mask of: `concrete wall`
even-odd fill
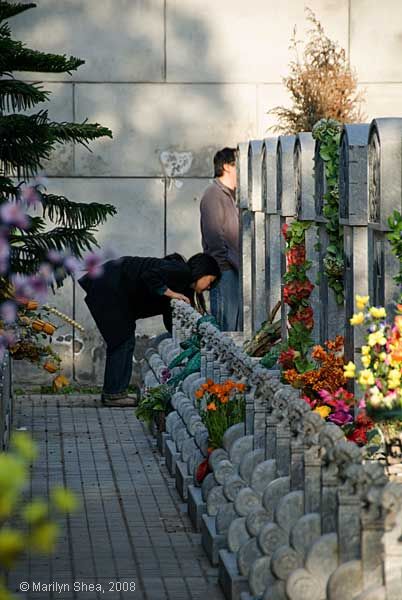
[[[304,9],[306,5],[313,9],[329,35],[340,42],[347,51],[367,96],[366,117],[401,115],[402,110],[402,6],[400,0],[384,0],[379,8],[378,0],[260,0],[217,2],[212,0],[55,0],[37,0],[38,7],[12,20],[14,34],[33,48],[85,57],[86,64],[71,76],[28,74],[30,80],[45,82],[45,87],[53,92],[49,110],[50,116],[60,120],[82,120],[88,117],[110,127],[114,133],[114,140],[102,140],[92,145],[92,154],[81,148],[63,147],[46,167],[52,189],[78,200],[111,202],[119,208],[119,215],[101,229],[99,239],[113,247],[116,253],[161,255],[166,251],[178,251],[188,256],[200,249],[198,207],[200,196],[211,175],[211,160],[215,149],[255,137],[264,137],[273,121],[266,111],[289,100],[280,79],[286,74],[290,55],[288,47],[294,24],[302,38],[306,27]],[[75,376],[83,381],[100,380],[104,348],[79,293],[71,283],[54,303],[74,314],[87,328],[84,338],[75,348]],[[62,327],[58,344],[67,365],[73,356],[72,333]],[[139,332],[150,334],[162,330],[159,319],[140,325]]]

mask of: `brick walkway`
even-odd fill
[[[39,443],[41,452],[33,468],[32,493],[43,497],[54,484],[66,485],[77,493],[81,500],[81,511],[64,520],[63,535],[53,559],[35,558],[20,565],[10,580],[10,589],[17,591],[21,581],[31,583],[31,592],[23,598],[45,600],[54,598],[88,600],[99,597],[108,600],[131,598],[138,600],[189,600],[196,599],[221,600],[223,596],[217,584],[217,571],[210,566],[201,549],[199,535],[193,533],[186,512],[186,505],[182,504],[152,439],[130,409],[111,409],[97,406],[91,397],[27,396],[17,398],[15,427],[26,427]],[[32,582],[44,584],[58,583],[63,591],[32,592]],[[102,585],[103,592],[90,591],[90,584]],[[136,591],[118,591],[131,586],[129,582],[135,582]]]

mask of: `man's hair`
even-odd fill
[[[225,164],[235,164],[236,160],[236,150],[237,149],[233,148],[226,147],[216,153],[213,160],[214,164],[214,177],[221,177],[224,172],[223,168]]]

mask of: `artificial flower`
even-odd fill
[[[361,311],[365,308],[369,301],[369,296],[364,296],[356,295],[355,298],[356,302],[356,306],[359,311]]]
[[[381,307],[371,307],[369,310],[371,316],[376,319],[382,319],[386,317],[387,316],[386,313],[385,308]]]
[[[384,401],[384,396],[377,386],[374,386],[369,389],[369,399],[370,405],[374,408],[376,408],[382,405]]]
[[[361,361],[364,367],[367,368],[370,366],[371,362],[371,357],[367,355],[363,355],[365,356],[362,356]]]
[[[389,389],[393,390],[399,387],[401,380],[401,373],[399,369],[391,369],[388,374],[388,385]]]
[[[356,371],[356,365],[351,361],[349,361],[344,367],[344,377],[347,378],[353,379],[355,377]]]
[[[215,411],[217,410],[217,406],[216,406],[215,402],[210,402],[207,406],[207,410],[211,411]]]
[[[358,381],[360,385],[365,387],[374,385],[375,381],[375,379],[372,371],[368,369],[367,369],[360,371]]]
[[[370,346],[366,345],[363,345],[361,348],[361,352],[363,356],[370,354],[371,349]]]
[[[368,338],[368,342],[369,346],[373,347],[377,345],[377,344],[381,345],[385,345],[387,342],[386,338],[385,338],[383,330],[379,330],[369,334]]]
[[[323,419],[326,419],[331,412],[331,408],[328,406],[323,405],[315,408],[313,412],[315,412],[319,414]]]
[[[359,325],[363,323],[364,321],[364,316],[363,312],[359,312],[359,313],[354,314],[352,318],[350,318],[350,324],[353,326]]]

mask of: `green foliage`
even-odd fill
[[[398,286],[402,287],[402,216],[400,212],[395,209],[392,215],[388,219],[388,223],[390,231],[387,235],[387,239],[389,240],[393,254],[398,258],[399,262],[399,270],[398,275],[394,276],[394,280]],[[402,302],[402,294],[399,301]]]
[[[281,347],[280,344],[277,344],[271,348],[270,349],[262,358],[260,362],[260,364],[264,367],[268,369],[271,369],[275,366],[277,366],[277,362],[281,351]]]
[[[168,414],[172,409],[170,402],[171,400],[171,388],[166,383],[146,390],[140,401],[136,411],[136,417],[150,425],[156,412],[162,411]]]
[[[87,148],[90,141],[105,137],[112,137],[111,130],[96,123],[55,122],[49,119],[48,113],[45,109],[29,115],[21,114],[21,111],[32,110],[40,103],[48,100],[50,94],[40,84],[25,82],[15,78],[12,71],[30,71],[52,73],[72,72],[85,62],[78,58],[35,51],[28,48],[21,42],[13,40],[7,19],[36,6],[30,3],[6,2],[0,0],[0,130],[1,134],[0,155],[0,203],[19,198],[20,184],[14,184],[15,178],[26,180],[43,169],[45,161],[49,160],[56,145],[69,143],[82,145]],[[15,229],[11,238],[11,272],[29,274],[35,272],[50,250],[67,250],[80,259],[85,251],[97,246],[95,235],[99,225],[117,212],[113,206],[96,203],[75,203],[62,196],[46,193],[43,188],[37,190],[43,204],[43,215],[33,217],[29,231],[23,232]]]
[[[339,222],[339,182],[338,184],[340,157],[339,146],[341,131],[341,124],[333,119],[321,119],[314,127],[312,133],[314,139],[320,142],[320,156],[324,163],[325,167],[326,191],[323,196],[323,215],[327,220],[325,225],[329,240],[324,261],[324,270],[328,280],[328,284],[335,294],[336,301],[340,306],[344,301],[344,287],[343,230]]]
[[[37,447],[29,436],[22,432],[17,432],[12,435],[10,447],[10,451],[0,453],[0,566],[3,571],[13,569],[20,558],[27,552],[34,552],[47,555],[53,552],[58,538],[59,528],[56,522],[57,517],[63,514],[74,512],[78,507],[77,499],[72,492],[62,487],[56,487],[51,490],[49,503],[37,497],[27,501],[24,495],[30,481],[30,465],[37,456]],[[0,598],[5,600],[14,598],[7,590],[4,583],[0,581]]]

